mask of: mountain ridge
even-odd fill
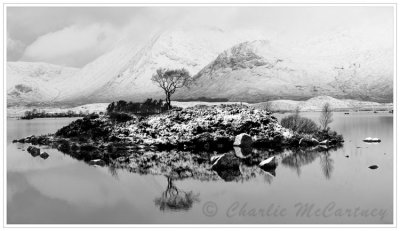
[[[385,102],[393,102],[393,51],[389,47],[380,47],[376,45],[364,44],[357,47],[352,37],[333,34],[328,34],[312,40],[308,43],[291,45],[278,41],[271,41],[266,34],[251,30],[247,33],[237,33],[207,28],[187,28],[183,29],[171,29],[155,33],[137,43],[124,40],[113,49],[80,69],[69,69],[65,66],[66,71],[62,78],[50,71],[52,77],[38,82],[21,73],[14,73],[7,63],[7,82],[8,104],[27,103],[81,104],[90,103],[103,103],[118,100],[142,101],[147,98],[164,98],[163,92],[150,80],[157,68],[187,68],[197,81],[190,89],[180,89],[172,98],[180,100],[202,98],[222,98],[232,101],[261,102],[276,99],[304,100],[320,95],[329,95],[338,98],[347,98]],[[35,90],[35,94],[29,93],[30,83]],[[25,82],[28,88],[17,86]],[[343,48],[347,41],[353,42]]]

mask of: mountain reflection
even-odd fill
[[[184,210],[184,211],[188,210],[192,207],[194,202],[199,202],[199,194],[194,194],[191,190],[190,192],[186,192],[177,188],[173,183],[173,181],[171,177],[167,177],[168,185],[167,184],[167,189],[162,193],[161,197],[155,199],[154,201],[156,206],[160,208],[161,211],[177,211]]]

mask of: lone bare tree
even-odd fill
[[[162,88],[164,90],[166,98],[165,99],[167,105],[169,110],[171,107],[171,95],[175,93],[176,89],[189,86],[191,79],[191,77],[188,71],[185,68],[172,70],[163,68],[159,68],[156,72],[157,73],[152,76],[152,81],[158,84],[158,86]]]
[[[333,115],[332,110],[329,103],[325,103],[322,109],[321,114],[319,120],[321,126],[323,130],[327,130],[328,129],[328,125],[332,122],[333,122]]]

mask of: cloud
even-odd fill
[[[331,33],[338,30],[347,31],[367,39],[374,43],[391,44],[392,34],[385,32],[394,30],[392,26],[394,14],[392,7],[349,7],[345,6],[335,7],[330,6],[316,7],[271,7],[241,7],[223,6],[207,7],[202,7],[7,7],[7,31],[12,39],[8,55],[9,60],[42,61],[56,64],[69,65],[80,67],[90,62],[107,51],[119,40],[134,42],[145,39],[154,32],[163,29],[172,29],[176,27],[188,27],[209,26],[218,27],[225,30],[236,30],[240,33],[245,29],[254,29],[269,35],[269,39],[274,39],[290,44],[309,41],[325,33]]]
[[[54,32],[43,35],[39,37],[25,49],[21,59],[23,61],[39,61],[52,63],[62,65],[80,67],[84,65],[110,49],[118,38],[117,37],[117,32],[113,26],[109,24],[91,24],[89,25],[73,25]]]
[[[18,40],[12,39],[7,33],[7,60],[14,60],[20,57],[23,53],[26,46],[24,43]]]

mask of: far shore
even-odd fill
[[[258,103],[234,102],[216,102],[194,101],[183,102],[179,101],[171,101],[172,106],[184,108],[200,105],[206,105],[208,106],[226,104],[228,105],[233,104],[240,104],[263,109],[268,106],[273,113],[289,113],[294,112],[297,106],[299,106],[301,112],[320,112],[322,106],[325,102],[329,102],[332,106],[333,111],[338,112],[377,111],[375,112],[384,111],[393,111],[393,103],[380,103],[363,101],[347,100],[340,100],[330,97],[327,99],[316,100],[316,102],[309,102],[318,97],[316,97],[306,101],[279,100]],[[39,106],[11,106],[7,107],[7,118],[21,118],[25,112],[35,109],[50,114],[56,114],[72,112],[79,114],[89,114],[93,113],[100,114],[105,112],[109,103],[95,103],[91,104],[87,104],[75,107],[61,107]],[[349,104],[348,102],[355,106],[345,107],[338,107],[337,104]],[[338,102],[332,103],[333,99]]]

